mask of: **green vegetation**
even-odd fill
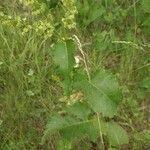
[[[115,150],[146,150],[150,149],[150,123],[149,116],[150,104],[149,100],[150,94],[150,46],[149,42],[150,28],[150,0],[44,0],[6,0],[0,2],[0,149],[5,150],[26,150],[30,149],[36,150],[40,149],[47,150]]]

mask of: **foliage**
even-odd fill
[[[82,80],[78,81],[78,77],[73,84],[71,83],[71,79],[70,75],[73,73],[74,63],[74,54],[75,48],[73,45],[73,41],[69,40],[64,43],[57,43],[54,47],[53,57],[54,61],[59,68],[59,72],[61,72],[63,79],[63,87],[65,92],[67,87],[70,91],[71,85],[75,84],[74,85],[75,88],[84,92],[86,100],[84,100],[88,107],[83,107],[84,105],[80,102],[74,102],[70,107],[68,106],[69,111],[68,116],[63,117],[59,116],[53,117],[48,124],[43,138],[43,142],[48,134],[52,134],[55,130],[59,130],[62,137],[68,140],[72,140],[75,138],[80,138],[86,136],[88,136],[91,140],[96,141],[97,137],[102,134],[107,135],[109,140],[110,146],[115,146],[128,143],[128,138],[126,133],[120,126],[115,123],[102,121],[100,119],[96,114],[102,113],[102,116],[112,118],[116,113],[118,104],[121,100],[121,95],[117,81],[115,81],[114,77],[110,74],[104,71],[100,71],[96,74],[94,78],[88,81],[86,75]],[[69,116],[71,113],[79,119],[82,119],[81,116],[86,116],[86,120],[79,121]],[[95,115],[89,114],[91,108]],[[89,116],[92,116],[92,119],[89,119]],[[76,76],[79,74],[72,74]],[[68,100],[70,99],[68,96]]]
[[[36,149],[69,150],[74,149],[81,150],[96,149],[132,149],[138,150],[149,149],[149,104],[150,80],[149,76],[150,72],[150,63],[149,40],[150,26],[149,22],[150,5],[149,0],[143,0],[139,1],[133,0],[50,0],[6,0],[0,2],[0,149]]]
[[[78,121],[75,119],[69,117],[65,117],[63,118],[59,116],[56,116],[52,118],[51,119],[47,126],[47,129],[43,138],[44,141],[47,134],[52,134],[55,130],[59,130],[60,133],[62,137],[68,140],[78,139],[78,140],[86,136],[90,139],[95,142],[97,138],[98,136],[99,138],[100,134],[103,134],[108,136],[110,146],[118,146],[122,144],[128,143],[128,138],[126,133],[119,125],[114,122],[106,122],[102,120],[94,119],[82,121]]]
[[[55,45],[54,44],[53,51],[53,57],[54,61],[59,67],[60,72],[62,75],[64,84],[63,82],[63,84],[65,88],[64,89],[66,90],[64,90],[67,96],[70,92],[70,88],[69,90],[72,80],[72,77],[71,77],[74,65],[75,46],[73,42],[74,41],[68,40],[66,42],[62,42],[58,43]]]

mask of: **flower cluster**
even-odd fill
[[[19,0],[22,5],[27,8],[31,11],[31,15],[36,16],[37,16],[45,12],[46,8],[46,5],[43,3],[38,2],[38,0]]]
[[[20,0],[20,3],[24,6],[29,8],[30,6],[31,10],[31,13],[27,14],[29,15],[23,16],[19,15],[13,16],[8,15],[3,13],[4,12],[0,12],[0,21],[2,26],[6,27],[12,31],[16,32],[22,36],[24,36],[28,34],[29,32],[33,32],[38,36],[46,39],[51,37],[53,35],[54,29],[53,16],[52,16],[50,11],[43,13],[45,10],[44,4],[39,2],[35,0]],[[44,13],[44,15],[42,14]]]
[[[0,21],[1,25],[8,28],[12,31],[18,31],[18,32],[22,30],[24,27],[25,26],[27,25],[27,19],[25,18],[23,18],[19,16],[14,17],[10,15],[7,15],[2,12],[0,12]]]
[[[58,10],[56,8],[55,13],[54,13],[52,9],[48,9],[48,6],[47,8],[46,3],[42,2],[39,0],[18,0],[19,2],[19,8],[22,8],[22,13],[16,14],[13,16],[7,14],[3,12],[0,12],[0,21],[2,26],[7,28],[10,29],[11,32],[17,32],[19,35],[24,36],[28,35],[29,33],[33,33],[38,37],[40,37],[46,39],[52,37],[53,33],[54,35],[55,26],[62,23],[62,31],[65,27],[66,31],[67,31],[71,29],[75,29],[76,28],[75,15],[77,14],[77,10],[75,2],[77,1],[75,0],[61,0],[62,3],[61,8],[62,10]],[[58,19],[54,19],[54,14],[58,15],[59,16]],[[62,11],[63,10],[64,13],[61,14]],[[59,32],[60,33],[61,33],[60,29]],[[59,36],[62,37],[62,35]]]
[[[77,13],[77,9],[75,4],[75,0],[61,0],[63,4],[65,12],[65,14],[63,18],[62,19],[63,24],[66,29],[71,29],[76,28],[75,16]]]
[[[6,15],[2,12],[0,10],[0,21],[1,25],[7,26],[8,25],[11,27],[13,27],[13,24],[11,24],[12,22],[12,16],[8,15]]]
[[[53,35],[54,29],[53,20],[53,16],[50,14],[48,14],[45,19],[41,19],[37,21],[33,22],[33,24],[31,25],[27,25],[24,29],[23,27],[22,35],[24,35],[30,31],[32,30],[35,34],[36,33],[37,36],[43,36],[45,39],[51,37]]]

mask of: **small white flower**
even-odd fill
[[[35,72],[31,69],[29,69],[28,76],[32,76],[34,73]]]
[[[80,63],[81,57],[78,55],[77,55],[74,57],[76,64],[74,67],[74,68],[78,68]]]

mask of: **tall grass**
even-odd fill
[[[41,146],[40,144],[46,122],[51,114],[59,110],[59,104],[58,99],[62,94],[62,90],[57,81],[56,70],[50,54],[53,38],[45,39],[42,37],[38,37],[36,33],[31,31],[23,37],[18,30],[13,30],[0,24],[0,149],[8,150],[33,149],[55,149],[55,143],[58,137],[52,137],[49,142]],[[83,39],[84,48],[88,58],[88,64],[91,70],[95,71],[99,68],[103,67],[113,72],[118,78],[123,89],[124,99],[119,109],[120,114],[118,118],[114,118],[121,124],[126,127],[129,132],[131,139],[132,146],[127,148],[130,149],[134,148],[137,149],[142,150],[144,146],[148,147],[147,138],[141,136],[144,130],[148,130],[149,126],[148,111],[149,113],[149,78],[150,72],[149,65],[150,57],[148,41],[149,43],[149,37],[145,34],[147,26],[142,26],[143,18],[147,19],[147,13],[140,13],[141,7],[141,3],[137,1],[116,1],[115,6],[108,1],[104,0],[102,4],[104,3],[105,9],[113,14],[110,9],[115,10],[123,14],[122,16],[116,13],[112,17],[110,13],[105,16],[96,19],[87,26],[85,25],[83,20],[87,17],[85,14],[80,14],[82,10],[79,12],[77,20],[78,32]],[[18,1],[7,1],[0,1],[0,9],[7,14],[14,16],[18,14],[22,11],[18,6]],[[86,143],[84,140],[78,145],[82,144],[87,146],[90,143]],[[97,39],[100,44],[97,48],[95,42]],[[96,39],[94,34],[102,34]],[[98,38],[104,38],[102,41]],[[138,137],[139,134],[140,140]]]

